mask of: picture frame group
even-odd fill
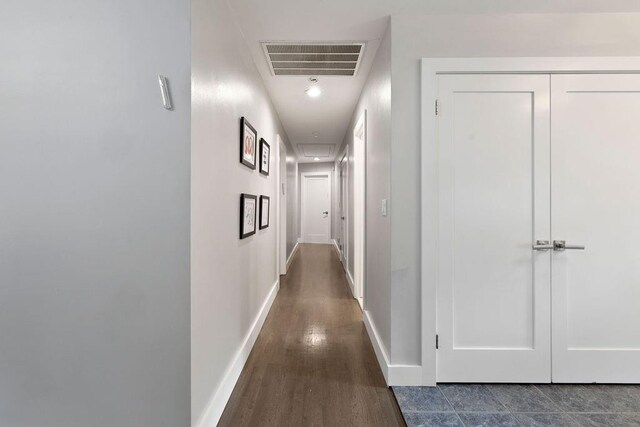
[[[258,196],[241,192],[240,197],[240,239],[244,239],[257,233],[257,229],[265,229],[269,227],[270,209],[270,197],[263,195]]]
[[[256,168],[257,155],[259,151],[259,171],[262,175],[269,176],[270,166],[270,144],[263,138],[258,139],[258,134],[256,130],[245,117],[242,117],[240,123],[240,163],[253,170],[257,169]]]
[[[240,122],[240,163],[252,170],[256,170],[256,162],[259,161],[259,173],[265,176],[269,176],[270,170],[270,144],[263,138],[258,139],[258,134],[256,130],[245,117],[241,117]],[[270,207],[270,197],[265,195],[258,196],[241,192],[240,197],[240,230],[239,235],[242,240],[255,234],[258,229],[262,230],[269,227]],[[257,156],[259,152],[259,159]]]

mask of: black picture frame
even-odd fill
[[[259,172],[264,175],[269,176],[270,160],[270,145],[262,137],[260,140],[260,163]],[[265,155],[266,157],[266,162],[265,161]]]
[[[255,171],[256,168],[256,156],[258,140],[257,132],[245,117],[242,117],[240,121],[240,163]]]
[[[257,226],[256,222],[257,216],[258,204],[257,196],[249,194],[241,193],[240,196],[240,214],[239,218],[240,230],[240,239],[244,239],[255,234],[257,230]],[[253,227],[247,227],[248,224],[252,224]]]
[[[270,211],[270,197],[262,195],[260,197],[260,210],[259,229],[265,229],[269,227]],[[265,217],[264,215],[265,213],[264,211],[265,207],[265,201],[266,203],[266,223],[263,221]]]

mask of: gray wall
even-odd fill
[[[224,377],[235,361],[245,362],[239,352],[262,306],[277,280],[277,223],[275,202],[277,191],[277,133],[284,140],[289,152],[293,152],[232,12],[225,0],[192,0],[192,167],[191,184],[192,197],[191,246],[191,395],[192,423],[203,420],[207,426],[215,424],[236,378]],[[245,116],[258,132],[258,138],[265,138],[271,145],[271,165],[268,177],[239,163],[240,119]],[[239,240],[239,207],[240,193],[271,196],[271,226],[243,240]]]
[[[393,16],[391,23],[392,47],[392,122],[393,140],[391,152],[391,181],[392,205],[391,234],[392,304],[391,359],[393,364],[420,364],[420,282],[421,278],[420,263],[420,123],[420,59],[426,57],[585,56],[640,56],[640,14],[511,14],[507,15],[465,15]],[[424,272],[432,277],[434,272]]]
[[[0,426],[184,426],[189,424],[189,130],[190,122],[189,3],[183,0],[40,1],[3,1],[0,25],[2,29],[0,79],[0,349]],[[170,81],[175,111],[163,110],[156,74],[164,74]]]
[[[365,308],[376,328],[388,353],[391,345],[390,326],[390,283],[391,279],[390,266],[390,218],[393,213],[389,208],[387,217],[381,216],[381,200],[390,198],[391,105],[391,48],[390,31],[387,30],[380,44],[370,72],[360,97],[342,147],[338,153],[342,153],[345,145],[349,144],[349,234],[348,238],[349,256],[349,271],[352,276],[354,263],[353,254],[353,173],[353,130],[363,112],[367,110],[366,173],[366,255]]]

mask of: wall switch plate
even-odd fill
[[[163,75],[158,75],[158,79],[161,91],[162,99],[164,108],[168,110],[172,110],[173,109],[167,81],[166,77],[162,76]]]
[[[387,215],[387,199],[382,199],[381,206],[381,213],[383,217],[386,217]]]

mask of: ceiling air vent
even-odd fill
[[[364,43],[325,43],[319,42],[307,43],[263,42],[262,45],[273,76],[300,76],[323,75],[346,76],[355,76],[358,68],[364,47]]]
[[[325,158],[330,159],[333,155],[335,147],[335,144],[309,143],[304,143],[298,144],[298,148],[303,157],[308,158]]]

